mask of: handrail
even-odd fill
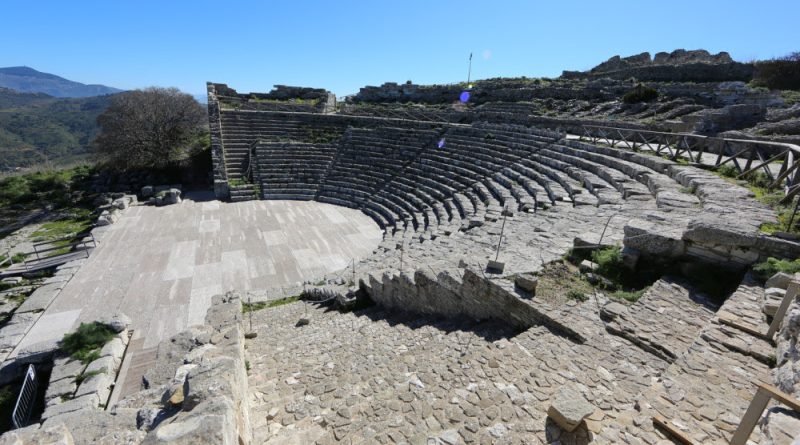
[[[21,428],[27,425],[29,419],[33,408],[38,387],[38,381],[36,372],[33,364],[29,364],[24,379],[20,392],[12,412],[12,421],[15,428]]]

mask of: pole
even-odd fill
[[[401,272],[403,268],[404,250],[404,241],[403,239],[400,250],[401,250],[400,257],[400,266]]]
[[[499,257],[499,254],[500,248],[504,234],[504,228],[506,223],[507,215],[507,204],[504,208],[503,217],[503,221],[501,227],[501,231],[500,238],[499,238],[496,250],[496,256],[495,261],[497,261]]]
[[[249,310],[249,332],[253,333],[252,326],[252,317],[253,309],[251,301],[251,296],[252,295],[248,294],[248,300]]]
[[[472,55],[472,51],[470,54],[469,61],[468,78],[467,83],[468,88],[469,86],[469,85],[471,77],[471,64],[473,53]]]

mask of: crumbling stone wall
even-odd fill
[[[569,71],[564,71],[561,77],[567,79],[600,78],[604,77],[621,80],[628,79],[632,77],[640,81],[677,82],[701,82],[748,81],[752,80],[755,68],[752,64],[746,64],[733,61],[728,53],[724,52],[713,55],[704,50],[688,50],[679,49],[669,53],[663,52],[657,53],[654,59],[648,52],[624,58],[616,55],[587,72]]]
[[[8,432],[0,437],[0,444],[21,445],[47,443],[61,443],[194,444],[248,445],[252,437],[249,414],[248,386],[244,350],[244,334],[242,328],[242,303],[237,293],[215,296],[203,325],[193,327],[161,343],[160,350],[168,351],[160,356],[158,364],[146,374],[149,385],[147,389],[124,398],[106,410],[82,410],[53,417],[42,424]]]

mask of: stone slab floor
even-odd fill
[[[654,444],[665,439],[655,433],[649,419],[634,409],[639,392],[649,387],[668,364],[605,332],[581,346],[538,326],[518,334],[502,324],[397,313],[375,307],[353,313],[341,313],[302,303],[255,311],[252,324],[258,336],[245,344],[249,367],[250,411],[255,443],[278,444],[391,444],[530,444],[549,443],[572,444]],[[566,385],[589,397],[598,410],[574,433],[565,433],[548,418],[547,410],[555,391]],[[310,319],[310,325],[295,326],[301,316]]]
[[[382,239],[382,232],[371,219],[359,211],[317,202],[295,201],[253,201],[238,203],[224,203],[210,199],[205,195],[190,195],[182,204],[163,207],[139,206],[128,209],[116,224],[112,225],[86,263],[51,304],[16,349],[42,341],[57,339],[80,322],[88,322],[120,310],[132,318],[135,342],[144,349],[152,348],[190,325],[202,323],[213,296],[230,290],[253,290],[294,284],[347,266],[353,257],[359,259],[371,253]]]

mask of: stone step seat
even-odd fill
[[[416,194],[416,190],[411,186],[405,186],[396,182],[393,190],[383,189],[377,192],[377,195],[386,196],[395,196],[401,200],[403,204],[408,206],[410,211],[415,212],[420,211],[429,205]]]
[[[484,178],[482,182],[486,187],[494,198],[499,202],[500,206],[504,208],[507,206],[511,209],[517,209],[519,205],[512,193],[510,189],[507,188],[493,179],[496,174],[490,177]]]
[[[335,177],[328,176],[324,183],[320,184],[320,188],[328,190],[351,191],[351,190],[359,193],[368,194],[375,193],[377,182],[367,182],[360,178],[348,178],[347,176]]]
[[[670,176],[670,167],[675,166],[673,162],[652,155],[648,155],[628,150],[599,146],[578,141],[567,141],[567,147],[583,152],[587,158],[600,162],[614,163],[618,169],[625,172],[646,185],[652,194],[656,196],[657,203],[660,208],[676,208],[685,209],[698,207],[701,203],[697,197],[680,192],[681,185],[679,181]]]
[[[348,208],[358,207],[364,203],[369,195],[364,193],[359,193],[352,190],[348,190],[346,191],[320,188],[315,196],[324,196],[340,200],[349,202]]]
[[[363,213],[370,217],[384,232],[384,238],[386,235],[386,233],[394,228],[393,224],[390,224],[386,218],[382,215],[376,211],[371,208],[363,205],[360,209]]]
[[[401,190],[406,198],[408,200],[413,203],[416,208],[421,209],[432,205],[437,201],[427,194],[413,183],[409,184],[401,181],[394,181],[381,191]]]
[[[380,199],[384,202],[392,202],[396,207],[396,209],[401,209],[398,213],[404,216],[405,219],[408,219],[415,229],[420,228],[424,228],[425,225],[422,208],[417,206],[411,197],[411,194],[403,191],[398,190],[391,193],[383,191],[373,195],[373,199]]]
[[[526,211],[535,209],[536,205],[536,191],[532,195],[527,188],[519,184],[516,180],[509,177],[502,172],[498,172],[493,177],[497,182],[502,184],[506,189],[510,190],[511,194],[518,204],[518,210],[522,210]]]
[[[501,166],[486,162],[478,162],[476,158],[467,153],[464,153],[452,151],[438,151],[434,156],[439,156],[442,162],[447,163],[452,163],[472,171],[480,177],[484,177],[494,172],[494,169],[499,170]]]
[[[608,166],[580,157],[580,153],[575,153],[568,150],[561,150],[558,145],[552,145],[551,148],[541,151],[557,159],[569,163],[587,172],[586,177],[593,176],[599,178],[605,183],[610,185],[620,192],[625,199],[639,195],[646,195],[651,196],[650,191],[645,184],[639,182],[634,178],[624,172]]]
[[[451,189],[460,189],[468,186],[480,177],[480,175],[468,169],[452,163],[447,163],[442,160],[431,158],[422,158],[417,162],[411,164],[406,170],[410,172],[415,172],[418,177],[435,176],[439,182]]]
[[[564,197],[570,197],[571,193],[564,188],[559,181],[553,179],[549,176],[538,171],[526,165],[523,159],[519,163],[513,164],[503,170],[509,176],[517,175],[517,182],[521,182],[528,190],[538,190],[540,187],[551,203],[562,201]],[[525,181],[521,180],[525,177]]]
[[[599,203],[614,203],[619,201],[623,198],[616,190],[609,185],[592,174],[580,168],[560,160],[538,153],[533,156],[533,161],[546,166],[562,175],[569,177],[581,187],[586,189],[597,198]],[[570,196],[574,201],[575,198],[575,188],[571,187],[572,192]]]
[[[462,219],[466,219],[475,214],[475,209],[470,199],[462,193],[455,193],[453,196],[453,203],[457,208],[460,215]]]
[[[564,157],[542,150],[532,155],[532,159],[553,169],[557,170],[566,174],[585,188],[591,193],[596,195],[602,189],[610,189],[616,191],[616,188],[610,183],[600,178],[596,175],[585,169],[568,161],[576,161],[573,159],[564,159]]]
[[[395,222],[402,221],[407,225],[417,226],[414,216],[414,209],[405,202],[392,195],[384,194],[386,195],[373,195],[369,197],[370,201],[380,204],[390,210],[396,215]]]
[[[452,146],[451,148],[462,154],[469,154],[474,156],[482,162],[501,165],[516,161],[519,157],[510,151],[509,147],[489,142],[466,138],[448,136],[447,140],[447,144]]]
[[[317,201],[350,208],[359,208],[359,206],[351,200],[347,199],[340,198],[336,196],[326,195],[322,195],[318,194],[315,199]]]
[[[372,189],[378,189],[392,177],[386,173],[375,171],[370,171],[363,167],[359,168],[355,167],[346,167],[339,165],[329,171],[326,177],[326,183],[333,180],[348,181],[352,181],[358,184],[362,184]]]
[[[600,313],[605,322],[606,330],[613,334],[627,339],[645,350],[669,362],[673,362],[688,350],[703,328],[711,322],[718,307],[710,298],[680,278],[664,277],[652,284],[637,302],[629,306],[624,306],[618,303],[609,303]]]
[[[366,200],[362,207],[381,216],[384,223],[387,228],[391,227],[392,230],[398,226],[398,222],[402,227],[403,223],[402,218],[397,214],[382,204],[373,200]]]
[[[552,181],[549,185],[553,191],[553,201],[575,200],[577,195],[581,194],[583,188],[582,184],[562,171],[549,165],[540,162],[536,159],[521,159],[517,165],[526,168],[524,169],[513,167],[524,174],[534,172],[544,177],[548,178]],[[552,182],[557,183],[566,195],[561,195],[557,193],[558,189],[551,186]],[[590,204],[596,204],[596,200]],[[587,198],[582,196],[581,198]]]
[[[261,182],[261,187],[263,192],[270,191],[275,192],[279,191],[292,192],[296,192],[305,194],[308,193],[315,194],[318,188],[317,185],[296,184],[292,183],[281,183],[283,184]]]
[[[462,183],[467,183],[470,181],[477,181],[493,172],[482,166],[475,164],[473,160],[466,159],[462,157],[446,157],[441,154],[428,154],[421,160],[421,164],[426,166],[426,168],[436,168],[452,180]]]
[[[393,187],[402,187],[413,190],[417,193],[426,204],[431,205],[435,202],[441,201],[452,194],[454,190],[448,188],[444,185],[432,179],[410,174],[412,175],[399,175],[386,185],[384,189],[390,189]]]
[[[523,200],[523,196],[517,187],[521,187],[527,194],[529,198],[533,201],[536,206],[543,206],[545,201],[556,202],[550,198],[550,193],[538,183],[530,179],[511,167],[507,167],[500,172],[504,177],[514,181],[518,185],[515,189],[520,196],[516,196],[518,200]]]
[[[305,201],[309,201],[314,200],[316,195],[313,193],[309,194],[295,193],[276,193],[266,192],[262,194],[264,200],[288,200]]]

